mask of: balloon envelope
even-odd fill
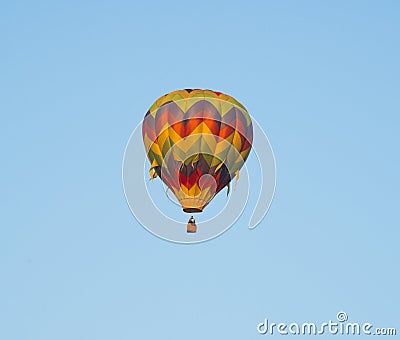
[[[251,119],[244,106],[233,98],[222,93],[209,90],[192,89],[185,89],[172,92],[161,97],[154,103],[144,117],[142,128],[143,139],[147,155],[151,164],[150,173],[151,178],[160,177],[177,198],[185,212],[201,212],[219,191],[228,185],[234,177],[238,178],[238,173],[250,153],[253,137],[253,129]]]

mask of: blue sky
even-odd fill
[[[400,4],[395,1],[357,1],[151,2],[108,1],[4,2],[0,3],[0,88],[1,138],[0,295],[0,338],[9,340],[92,339],[257,339],[256,325],[266,317],[279,322],[323,322],[334,318],[340,309],[347,312],[351,321],[370,322],[379,327],[399,327],[399,183],[400,163],[399,154]],[[249,211],[226,233],[211,242],[188,246],[173,244],[154,237],[135,221],[125,201],[121,178],[122,155],[130,134],[155,99],[172,90],[190,87],[209,88],[228,93],[243,102],[268,135],[276,157],[277,183],[275,198],[267,217],[255,231],[247,230]]]

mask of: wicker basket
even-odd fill
[[[195,223],[193,223],[189,222],[187,225],[187,233],[196,233],[197,231],[197,227]]]

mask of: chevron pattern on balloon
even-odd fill
[[[251,119],[245,108],[233,98],[222,93],[209,90],[190,89],[172,92],[158,99],[151,107],[144,117],[142,128],[143,139],[147,155],[151,164],[150,174],[151,178],[160,177],[181,203],[185,212],[201,212],[215,195],[228,185],[242,167],[250,152],[253,138],[253,131]]]

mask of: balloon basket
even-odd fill
[[[196,233],[197,231],[197,227],[195,223],[193,223],[189,222],[187,225],[187,233]]]

